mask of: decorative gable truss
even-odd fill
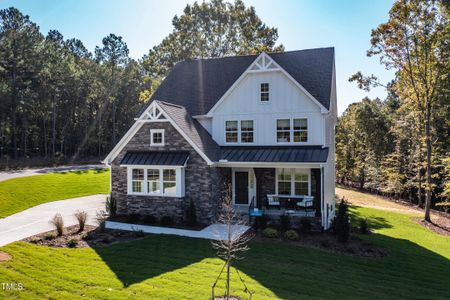
[[[283,68],[275,61],[265,52],[262,52],[255,60],[247,69],[234,83],[227,91],[211,109],[205,116],[212,117],[215,110],[224,100],[235,88],[245,77],[248,73],[269,72],[274,71],[278,71],[282,73],[298,87],[302,91],[306,94],[308,98],[312,100],[321,110],[321,113],[325,114],[330,111],[327,109],[316,99],[298,82]]]
[[[259,72],[276,71],[280,71],[281,69],[273,60],[270,56],[265,53],[262,53],[254,62],[250,67],[248,71],[246,72]]]
[[[151,105],[149,110],[147,111],[143,114],[141,116],[137,121],[142,122],[167,122],[169,121],[164,115],[161,109],[156,105]]]

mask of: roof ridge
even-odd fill
[[[180,62],[202,61],[211,60],[227,59],[231,58],[242,57],[250,57],[255,56],[253,57],[257,57],[263,52],[256,54],[250,54],[234,55],[230,55],[219,57],[211,57],[193,58],[189,58],[179,61]],[[276,52],[274,51],[270,52],[264,51],[262,51],[268,54],[283,54],[296,52],[309,51],[317,50],[330,49],[335,49],[333,48],[335,47],[332,46],[328,47],[324,47],[312,48],[293,50]]]

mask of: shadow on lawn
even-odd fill
[[[392,226],[385,218],[381,217],[370,216],[370,218],[367,218],[368,223],[370,228],[375,229],[392,228]],[[366,217],[362,217],[362,213],[358,211],[359,206],[353,205],[349,205],[352,222],[353,226],[354,226],[358,227],[361,219],[366,219]]]
[[[397,239],[382,235],[374,234],[366,238],[388,249],[389,253],[388,258],[374,259],[339,255],[318,250],[291,245],[275,243],[254,242],[250,244],[251,250],[245,254],[245,259],[235,264],[238,269],[281,298],[297,299],[302,296],[337,298],[349,296],[348,286],[352,286],[352,295],[356,297],[367,297],[367,290],[379,292],[372,297],[411,297],[438,298],[450,295],[450,288],[447,281],[450,276],[450,263],[448,259],[407,240]],[[108,247],[98,247],[94,249],[125,287],[199,262],[206,258],[215,257],[210,242],[206,240],[164,235],[154,235],[139,241],[115,245]],[[215,278],[205,278],[205,282],[214,282]],[[165,280],[170,280],[170,273]],[[431,271],[433,276],[429,277]]]

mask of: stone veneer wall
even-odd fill
[[[161,122],[157,123],[145,123],[114,160],[111,167],[112,185],[111,193],[113,198],[117,199],[117,214],[130,214],[137,213],[143,215],[153,215],[159,218],[166,215],[171,216],[177,221],[181,221],[184,217],[187,198],[192,198],[195,202],[198,221],[203,223],[208,224],[214,221],[217,213],[221,190],[220,186],[227,176],[227,171],[216,167],[208,166],[204,160],[181,135],[169,122]],[[120,167],[120,163],[127,151],[149,151],[147,150],[164,151],[189,151],[190,155],[185,170],[185,198],[169,197],[142,196],[130,195],[127,194],[127,167]],[[165,129],[165,146],[161,147],[150,147],[150,129]]]
[[[267,194],[275,194],[275,188],[276,180],[275,168],[254,168],[255,175],[257,183],[257,199],[258,197],[257,205],[260,209],[264,203],[263,201]]]

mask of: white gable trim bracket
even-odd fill
[[[172,118],[169,117],[155,100],[151,103],[122,138],[111,151],[108,155],[102,162],[108,165],[110,165],[112,162],[144,124],[150,122],[170,122],[173,127],[178,131],[202,158],[206,161],[209,166],[214,164],[206,155],[190,138],[175,122]]]
[[[266,52],[262,52],[248,68],[241,75],[225,93],[219,100],[210,110],[205,116],[212,117],[213,113],[228,96],[246,76],[246,75],[251,73],[268,72],[277,71],[282,73],[288,78],[303,92],[321,109],[321,113],[325,114],[330,111],[325,107],[300,84],[285,70],[269,56]]]

